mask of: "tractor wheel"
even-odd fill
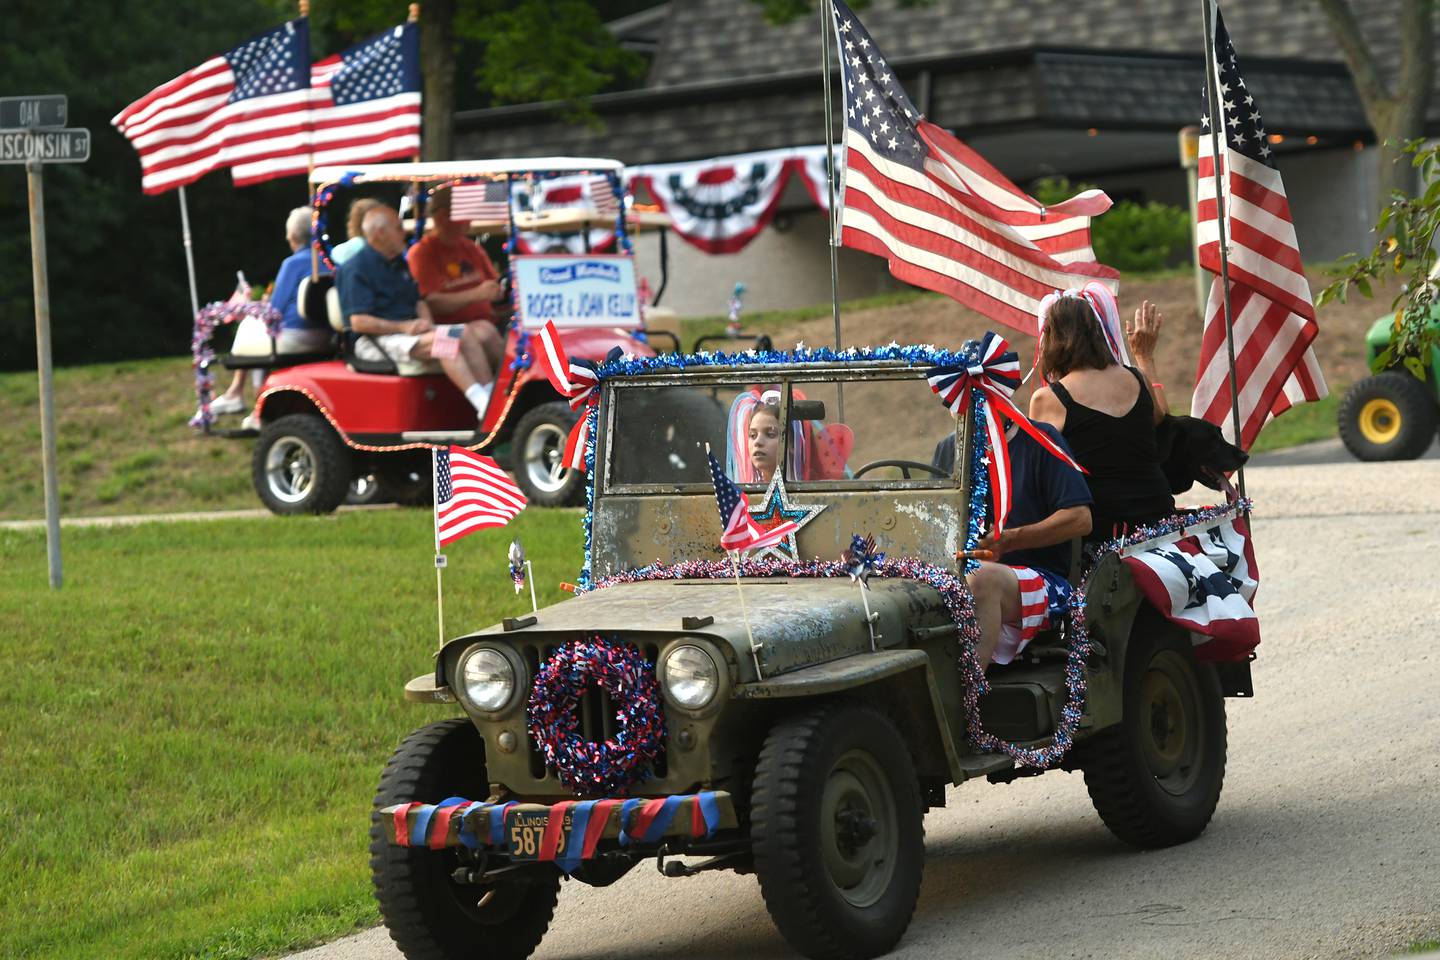
[[[1360,461],[1373,461],[1414,459],[1425,453],[1435,439],[1437,424],[1437,405],[1424,384],[1405,371],[1388,370],[1357,383],[1348,390],[1340,405],[1338,416],[1340,435],[1347,449]]]
[[[388,842],[379,812],[383,807],[416,800],[435,803],[452,796],[484,799],[489,793],[483,745],[474,726],[464,717],[429,724],[409,735],[392,756],[381,777],[372,814],[370,853],[372,878],[382,918],[399,950],[410,960],[523,960],[537,948],[551,921],[558,897],[559,871],[553,869],[533,871],[487,885],[457,884],[452,875],[462,864],[457,850],[401,847]]]
[[[275,514],[331,513],[343,502],[349,492],[352,475],[351,451],[324,419],[315,414],[297,413],[286,415],[263,426],[252,456],[252,482],[262,502]]]
[[[782,720],[767,734],[755,771],[751,815],[754,867],[769,914],[787,942],[810,958],[870,958],[889,951],[908,928],[918,897],[924,861],[923,809],[917,777],[906,742],[889,719],[871,707],[837,702]]]
[[[1192,840],[1205,830],[1217,806],[1223,783],[1226,759],[1226,721],[1223,697],[1215,667],[1198,663],[1184,635],[1146,619],[1138,620],[1126,654],[1122,720],[1076,749],[1093,805],[1108,828],[1121,840],[1140,848],[1161,848]]]
[[[582,470],[566,470],[563,460],[567,439],[577,416],[564,401],[551,401],[529,409],[518,421],[511,439],[511,459],[516,482],[531,504],[548,507],[576,506],[584,503],[586,475]]]

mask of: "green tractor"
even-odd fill
[[[1338,412],[1339,433],[1347,449],[1358,459],[1365,461],[1414,459],[1423,455],[1434,441],[1440,418],[1440,349],[1432,347],[1426,362],[1420,369],[1425,375],[1423,380],[1404,366],[1398,364],[1354,384],[1344,396]],[[1370,364],[1389,345],[1395,318],[1393,314],[1378,318],[1366,334],[1366,359]],[[1431,330],[1440,330],[1440,305],[1432,309],[1428,323]]]

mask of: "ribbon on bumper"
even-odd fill
[[[994,531],[1001,532],[1013,501],[1010,460],[1002,418],[1009,420],[1032,437],[1043,449],[1080,472],[1087,472],[1072,457],[1017,409],[1010,398],[1020,383],[1020,367],[1017,354],[1010,350],[1006,339],[988,330],[981,339],[977,358],[964,367],[935,367],[926,375],[930,386],[957,419],[966,413],[977,391],[985,402],[976,406],[983,415],[983,425],[989,446],[989,470],[993,500]]]
[[[599,404],[599,379],[593,362],[581,359],[571,360],[566,354],[553,321],[547,321],[539,334],[540,348],[539,357],[551,384],[557,392],[567,399],[572,410],[579,412],[579,418],[570,431],[563,456],[563,464],[567,469],[585,470],[585,453],[589,440],[590,411]]]

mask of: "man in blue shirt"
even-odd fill
[[[1004,531],[995,535],[992,521],[976,547],[993,553],[997,562],[983,561],[967,578],[973,597],[981,638],[977,653],[981,665],[1010,663],[1036,634],[1050,625],[1049,610],[1067,605],[1071,590],[1067,575],[1071,558],[1071,541],[1090,532],[1092,497],[1082,474],[1047,450],[1012,423],[1006,433],[1011,463],[1012,506]],[[954,440],[948,436],[937,448],[933,462],[942,469],[954,462]],[[1060,449],[1070,452],[1060,433],[1048,424],[1035,423]]]
[[[366,244],[338,269],[336,284],[346,324],[359,337],[355,345],[355,356],[368,360],[390,359],[403,376],[436,371],[437,366],[459,387],[483,420],[495,376],[478,333],[468,325],[437,328],[405,261],[405,232],[397,213],[383,204],[366,213],[361,225]],[[459,339],[458,352],[432,351],[437,335]]]

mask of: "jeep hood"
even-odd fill
[[[588,593],[539,610],[533,624],[506,631],[501,624],[450,642],[459,645],[480,637],[511,638],[518,643],[558,644],[574,638],[597,634],[645,643],[661,643],[681,635],[706,637],[733,650],[740,683],[757,680],[736,583],[732,580],[674,580],[622,584]],[[859,587],[848,579],[756,578],[741,580],[751,633],[760,647],[759,660],[766,678],[872,649]],[[905,645],[909,627],[935,626],[951,622],[938,594],[931,586],[915,580],[874,578],[868,592],[869,607],[877,616],[875,625],[880,648]],[[684,626],[710,617],[712,622],[688,627]]]

